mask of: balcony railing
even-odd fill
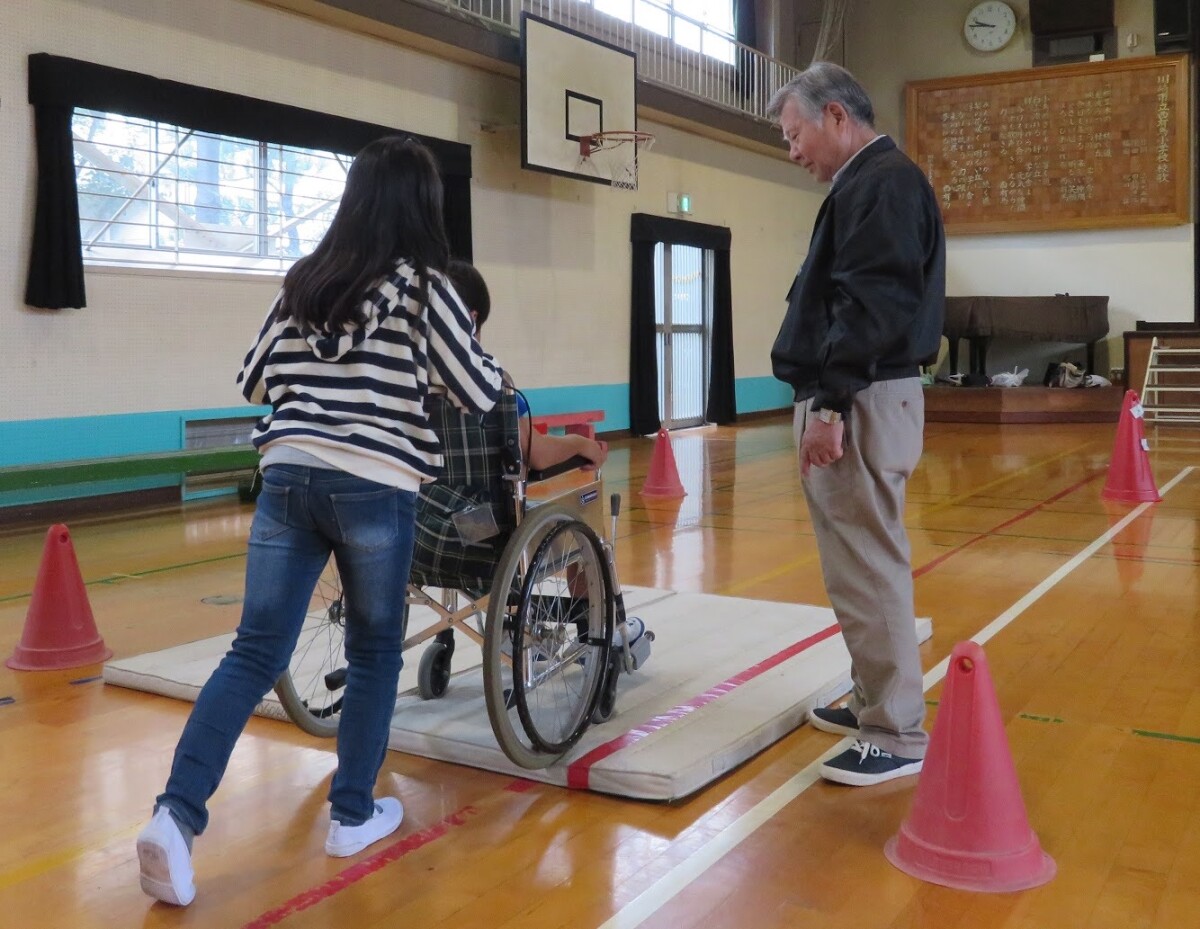
[[[753,48],[740,43],[720,31],[651,0],[429,0],[436,5],[460,12],[515,35],[520,33],[520,13],[530,13],[636,53],[638,78],[694,97],[715,105],[767,123],[766,109],[772,93],[800,71],[795,67],[767,56]],[[638,23],[604,11],[627,8],[633,16],[636,3]]]

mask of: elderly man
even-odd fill
[[[854,76],[835,64],[815,63],[775,93],[769,109],[790,148],[790,158],[831,189],[818,214],[807,255],[788,294],[788,308],[772,351],[773,372],[795,390],[795,430],[803,485],[815,531],[826,588],[851,655],[853,690],[848,706],[814,710],[809,719],[817,729],[856,737],[853,747],[829,760],[819,771],[826,779],[860,787],[919,772],[926,747],[921,666],[916,638],[909,545],[903,521],[905,486],[921,455],[924,412],[918,365],[939,350],[945,288],[945,236],[935,194],[919,168],[886,136],[875,132],[872,102]]]

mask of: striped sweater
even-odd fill
[[[427,306],[421,307],[419,278],[411,264],[402,261],[364,297],[365,324],[341,333],[303,333],[293,320],[274,320],[274,310],[283,295],[277,296],[266,322],[249,351],[237,380],[247,401],[273,408],[257,424],[252,441],[260,451],[278,442],[318,458],[330,466],[379,483],[411,490],[436,478],[442,466],[440,444],[427,419],[423,405],[430,387],[444,391],[455,405],[467,411],[487,412],[500,396],[501,371],[473,337],[473,322],[449,282],[438,272],[430,272]]]

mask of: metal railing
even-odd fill
[[[638,77],[767,123],[766,108],[773,93],[801,70],[736,41],[727,34],[663,5],[661,0],[425,0],[431,4],[468,15],[516,36],[520,32],[520,14],[525,11],[636,53]],[[613,10],[619,14],[627,7],[630,19],[604,11]]]

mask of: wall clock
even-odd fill
[[[1016,32],[1016,17],[1012,8],[1001,0],[987,0],[974,6],[967,15],[963,29],[966,40],[975,49],[988,52],[997,51],[1005,47]]]

